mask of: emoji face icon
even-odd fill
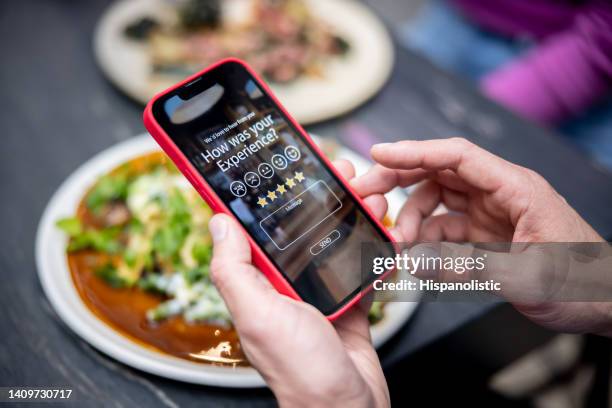
[[[285,155],[290,161],[295,162],[299,160],[301,155],[301,154],[298,148],[294,146],[287,146],[284,151]]]
[[[230,184],[230,189],[231,193],[237,197],[242,197],[246,195],[247,190],[245,184],[240,181],[235,181]]]
[[[272,165],[276,168],[280,170],[287,168],[288,163],[286,158],[283,156],[279,154],[275,154],[271,159]]]
[[[250,187],[254,188],[260,185],[260,178],[258,174],[254,172],[249,172],[245,174],[244,179],[245,183]]]
[[[274,174],[274,169],[270,164],[266,163],[261,163],[258,167],[258,172],[260,176],[266,179],[267,179],[271,178]]]

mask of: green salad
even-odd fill
[[[189,323],[204,323],[226,326],[231,326],[231,317],[222,299],[210,280],[209,267],[212,251],[212,242],[207,227],[212,211],[188,182],[173,166],[165,164],[164,160],[147,160],[136,169],[131,166],[131,162],[108,174],[101,177],[86,195],[76,216],[57,221],[57,226],[69,236],[67,252],[89,251],[95,258],[95,275],[117,290],[140,289],[160,296],[160,304],[146,311],[147,319],[152,323],[160,322],[171,317],[179,316]],[[383,305],[375,302],[368,317],[373,324],[383,318]]]
[[[231,322],[228,310],[209,278],[209,266],[212,249],[212,244],[207,228],[212,212],[181,174],[169,166],[158,165],[143,173],[131,172],[126,168],[101,177],[83,200],[87,211],[81,216],[59,220],[56,224],[70,236],[67,250],[71,252],[85,250],[91,250],[106,255],[106,262],[96,267],[96,275],[115,288],[130,288],[135,287],[158,294],[165,299],[158,306],[147,311],[149,321],[157,322],[173,316],[182,316],[187,322],[206,322],[229,326]]]

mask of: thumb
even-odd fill
[[[278,294],[259,270],[251,264],[251,248],[244,232],[234,219],[224,214],[217,214],[209,221],[209,230],[213,239],[213,254],[211,264],[211,278],[224,300],[237,326],[241,325],[239,321],[249,315],[253,317],[257,305],[263,304],[268,299]]]

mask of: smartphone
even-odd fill
[[[332,321],[357,302],[379,276],[362,270],[362,244],[368,242],[370,256],[394,256],[393,238],[381,223],[372,215],[307,134],[289,115],[262,80],[241,60],[227,58],[154,97],[148,104],[144,113],[145,127],[214,211],[229,214],[237,219],[248,235],[255,263],[278,291],[286,295],[312,304]]]

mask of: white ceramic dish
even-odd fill
[[[351,44],[351,49],[347,55],[341,58],[335,58],[325,65],[323,78],[302,78],[286,85],[272,84],[272,88],[283,104],[300,123],[306,124],[331,118],[350,111],[370,98],[384,85],[392,70],[394,58],[393,43],[384,25],[366,6],[355,0],[306,0],[311,10]],[[105,75],[120,89],[134,99],[144,104],[158,92],[180,81],[182,77],[169,77],[168,81],[152,82],[150,74],[152,68],[147,46],[127,39],[123,33],[126,26],[144,16],[151,16],[162,21],[168,20],[168,5],[161,0],[120,0],[111,4],[100,20],[94,35],[94,50],[97,61]],[[249,0],[227,0],[228,7],[244,7],[243,3]],[[233,15],[241,13],[227,13]]]
[[[39,277],[45,293],[55,310],[68,327],[97,349],[121,362],[141,370],[164,377],[192,383],[228,387],[265,387],[264,381],[254,369],[246,367],[220,367],[192,362],[153,351],[130,340],[111,328],[95,316],[82,301],[72,281],[65,252],[67,237],[54,225],[58,219],[73,215],[85,191],[101,176],[127,160],[158,149],[157,145],[149,135],[144,134],[117,144],[101,152],[83,164],[65,180],[52,197],[43,214],[37,231],[36,248],[36,259]],[[401,328],[415,310],[416,303],[397,303],[388,303],[385,309],[386,317],[371,329],[374,345],[379,347]],[[369,165],[367,161],[348,149],[340,149],[338,156],[350,160],[354,163],[358,173],[365,171]],[[389,196],[391,216],[395,216],[405,196],[400,191]]]

